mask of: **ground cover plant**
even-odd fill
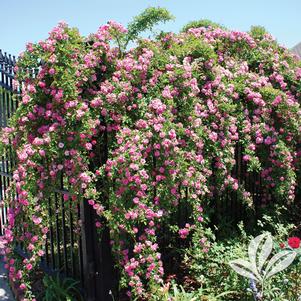
[[[262,28],[254,26],[249,33],[228,30],[212,22],[193,22],[186,26],[181,33],[161,33],[150,39],[139,38],[140,32],[153,26],[157,21],[168,21],[172,17],[166,10],[150,8],[131,23],[127,29],[113,21],[101,26],[96,33],[84,38],[77,30],[62,22],[51,31],[48,38],[35,44],[29,43],[26,50],[19,59],[15,71],[22,93],[21,103],[6,129],[1,132],[2,150],[12,143],[17,162],[13,177],[14,185],[11,190],[16,190],[19,197],[10,199],[9,222],[5,235],[8,242],[6,250],[7,266],[11,279],[18,282],[28,301],[36,298],[31,289],[30,276],[45,253],[44,245],[51,221],[47,209],[47,198],[62,176],[69,193],[64,196],[65,202],[74,207],[84,198],[95,210],[99,218],[94,222],[99,232],[105,227],[109,227],[113,254],[121,275],[120,290],[133,300],[159,300],[166,293],[170,268],[178,259],[194,261],[192,265],[179,265],[176,277],[192,277],[186,287],[197,290],[203,282],[197,275],[211,250],[212,226],[212,210],[216,197],[233,191],[244,210],[255,216],[259,211],[274,205],[292,206],[298,193],[297,184],[300,179],[300,120],[301,64],[286,48],[282,47]],[[261,190],[260,204],[254,204],[253,194],[248,190],[245,182],[232,176],[237,162],[235,154],[236,147],[241,149],[243,162],[247,167],[247,172],[257,174],[261,180],[255,183]],[[14,245],[21,240],[30,257],[22,260],[14,255]],[[185,300],[185,289],[174,288],[173,292]],[[176,217],[180,207],[186,210],[180,222]],[[20,233],[15,226],[24,222],[25,233]],[[169,265],[162,254],[174,254]],[[136,47],[129,49],[128,44],[134,39]],[[32,69],[38,69],[37,76],[32,76]],[[212,292],[200,291],[203,296]]]

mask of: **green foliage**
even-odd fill
[[[132,22],[129,23],[127,27],[128,31],[128,32],[125,38],[125,49],[126,47],[130,41],[133,41],[137,39],[141,33],[147,30],[152,30],[154,26],[158,24],[163,22],[164,23],[166,22],[174,19],[174,17],[167,9],[158,7],[150,7],[146,9],[142,12],[142,13],[135,17]]]
[[[176,285],[173,285],[171,296],[172,300],[177,301],[196,301],[197,299],[197,298],[193,292],[186,292],[184,288],[181,286],[177,287]]]
[[[170,49],[171,54],[175,55],[175,56],[179,57],[180,60],[183,60],[185,57],[190,56],[194,58],[198,58],[198,63],[205,62],[209,60],[210,59],[214,60],[218,59],[213,49],[209,45],[205,43],[201,40],[192,36],[187,39],[187,43],[181,44],[174,44]]]
[[[268,34],[267,30],[262,26],[252,26],[249,33],[250,33],[251,36],[257,39],[261,39],[265,36],[264,35]]]
[[[204,27],[209,28],[207,27],[216,28],[221,28],[226,29],[225,27],[219,24],[207,19],[200,19],[202,20],[192,21],[190,22],[185,25],[181,30],[181,32],[186,32],[191,28],[195,28]]]
[[[279,243],[285,241],[286,239],[295,228],[294,223],[290,222],[289,218],[291,214],[289,209],[284,206],[278,205],[274,206],[271,206],[261,210],[265,212],[259,216],[257,220],[256,230],[255,228],[256,233],[260,233],[264,231],[267,231],[271,233],[278,244]]]
[[[198,300],[196,293],[197,292],[189,292],[184,289],[183,286],[178,286],[177,284],[173,283],[170,288],[170,284],[163,288],[161,292],[160,292],[156,295],[153,296],[152,301],[194,301]]]
[[[55,275],[57,276],[52,276],[46,275],[43,280],[43,283],[45,287],[43,301],[83,301],[83,299],[79,290],[78,287],[79,282],[71,278],[61,278],[59,274]]]
[[[249,233],[253,233],[256,235],[265,231],[269,231],[273,236],[275,245],[274,248],[276,252],[280,251],[279,244],[287,239],[290,233],[295,228],[293,224],[287,223],[288,211],[285,207],[279,206],[267,209],[258,221],[256,226],[251,231],[247,231],[242,222],[238,226],[238,231],[234,232],[230,230],[223,240],[218,240],[214,234],[207,230],[206,235],[210,242],[210,246],[207,253],[196,251],[196,247],[193,245],[185,257],[185,263],[191,267],[191,276],[198,284],[206,294],[215,296],[219,295],[218,300],[230,301],[243,300],[254,300],[250,288],[249,280],[240,276],[229,266],[229,262],[234,259],[243,258],[248,258],[248,245],[253,236]],[[293,267],[276,275],[267,283],[265,301],[296,300],[289,297],[295,294],[294,289],[299,278],[296,273],[296,269]],[[221,294],[228,292],[225,296]],[[211,300],[210,298],[203,300]]]
[[[198,300],[205,301],[215,301],[224,300],[220,298],[230,295],[236,292],[230,291],[224,292],[218,295],[216,295],[213,293],[207,293],[206,290],[201,289],[203,288],[193,290],[191,291],[185,289],[182,285],[178,285],[174,282],[170,287],[169,283],[165,288],[163,288],[162,292],[157,295],[153,295],[152,301],[200,301]]]
[[[206,252],[196,252],[194,247],[191,248],[189,252],[185,257],[185,263],[191,267],[191,276],[194,277],[198,284],[206,291],[210,294],[218,294],[230,290],[237,291],[223,300],[237,300],[238,297],[241,296],[248,286],[248,280],[241,277],[229,266],[228,262],[237,258],[245,258],[247,255],[246,248],[248,241],[247,236],[242,228],[242,232],[239,237],[230,239],[231,238],[226,239],[223,241],[217,241],[215,235],[211,232],[211,239],[207,233],[206,237],[211,241],[207,254]],[[223,282],[219,280],[223,278]]]

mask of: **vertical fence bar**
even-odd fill
[[[56,242],[57,260],[57,268],[60,269],[61,265],[61,237],[60,232],[59,213],[59,206],[58,197],[56,192],[54,192],[55,214],[55,224],[56,228],[55,232],[56,236]]]
[[[84,271],[83,254],[83,248],[82,235],[78,236],[78,253],[79,271],[79,275],[82,287],[84,287]],[[77,217],[78,221],[81,221],[81,206],[79,205],[77,205]]]
[[[54,242],[53,225],[52,219],[50,223],[49,231],[48,235],[50,244],[50,253],[52,269],[55,269],[55,259]],[[48,201],[48,210],[50,218],[54,215],[53,214],[51,205],[51,199],[49,196]]]
[[[96,301],[96,297],[95,274],[95,268],[93,240],[93,228],[91,224],[93,217],[93,209],[83,198],[80,203],[80,216],[82,228],[81,234],[82,248],[83,272],[84,277],[83,281],[85,292],[86,301]]]
[[[71,261],[70,259],[71,265],[71,274],[74,278],[75,274],[75,263],[74,248],[74,244],[73,221],[73,217],[71,204],[69,204],[69,226],[70,244],[70,255]]]
[[[64,271],[67,276],[68,274],[68,265],[67,246],[67,236],[65,216],[65,207],[63,195],[62,193],[60,197],[61,199],[61,206],[62,224],[62,236],[63,248],[64,266]],[[61,189],[63,190],[64,189],[63,184],[63,175],[61,175],[60,180]]]

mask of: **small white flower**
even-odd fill
[[[261,292],[259,292],[256,294],[256,299],[257,297],[260,301],[262,299],[262,295]]]

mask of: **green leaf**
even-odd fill
[[[128,32],[126,36],[125,48],[129,42],[132,41],[136,40],[141,33],[147,30],[152,30],[154,26],[158,24],[163,22],[164,23],[166,22],[174,19],[174,17],[167,9],[158,7],[150,7],[146,9],[140,14],[133,19],[133,21],[128,24]]]

